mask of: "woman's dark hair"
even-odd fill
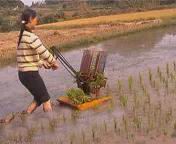
[[[21,17],[21,28],[19,36],[18,45],[18,47],[21,41],[24,30],[29,31],[30,31],[26,26],[26,24],[28,24],[30,20],[30,18],[34,18],[38,15],[37,14],[34,10],[30,9],[25,9],[22,14]]]

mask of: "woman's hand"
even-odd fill
[[[41,63],[44,68],[47,69],[57,70],[59,66],[57,62],[55,62],[52,64],[51,64],[46,61],[42,61],[42,63]]]
[[[47,69],[51,69],[52,66],[47,62],[45,60],[43,63],[44,68]]]
[[[59,66],[57,62],[53,63],[51,66],[52,70],[57,70]]]

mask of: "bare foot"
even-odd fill
[[[51,100],[46,101],[48,102],[43,103],[43,111],[46,112],[52,112],[52,109]]]
[[[33,101],[28,107],[26,111],[27,114],[31,114],[36,110],[38,106],[36,101]]]

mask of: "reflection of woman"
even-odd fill
[[[38,71],[43,61],[46,63],[43,63],[43,64],[45,68],[51,68],[55,71],[58,67],[58,64],[57,64],[55,59],[52,55],[43,45],[38,36],[35,35],[32,31],[35,27],[37,24],[38,19],[35,11],[30,9],[26,9],[22,14],[21,19],[21,29],[18,43],[17,52],[17,61],[18,67],[19,73],[18,71],[20,81],[29,91],[33,96],[34,98],[33,102],[31,103],[25,112],[29,113],[30,114],[35,111],[37,107],[43,104],[43,109],[45,112],[52,111],[50,97],[43,81]]]

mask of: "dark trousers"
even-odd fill
[[[38,71],[31,71],[23,72],[19,71],[18,74],[19,78],[21,82],[29,91],[33,96],[35,101],[37,102],[38,106],[39,106],[43,103],[49,100],[50,98],[50,97],[47,90],[42,78],[41,77]]]

